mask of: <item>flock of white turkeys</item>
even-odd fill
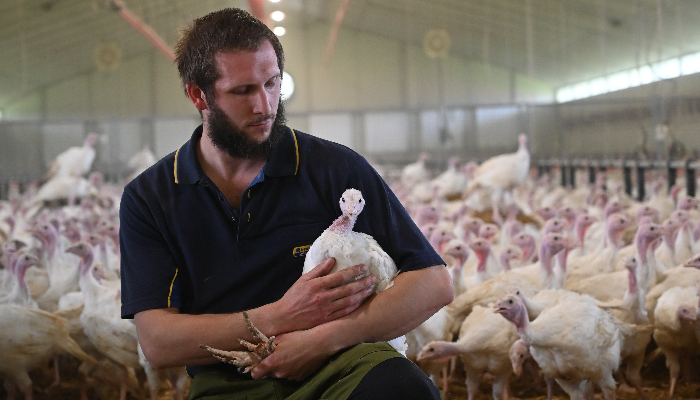
[[[667,196],[665,179],[651,175],[646,184],[651,197],[640,203],[626,195],[620,171],[601,172],[595,184],[580,182],[576,189],[553,185],[546,176],[535,181],[531,176],[525,137],[521,135],[519,151],[492,158],[478,166],[470,162],[459,168],[452,159],[447,170],[431,179],[424,157],[402,169],[391,186],[433,247],[445,258],[452,277],[456,296],[453,302],[407,336],[410,356],[439,383],[439,374],[446,378],[457,356],[465,368],[468,399],[473,400],[485,371],[493,378],[493,399],[499,400],[511,397],[510,382],[519,376],[525,365],[540,371],[527,379],[540,376],[546,386],[549,400],[556,383],[573,399],[590,399],[598,389],[606,399],[615,399],[618,386],[625,384],[646,400],[640,373],[646,362],[664,356],[669,370],[670,396],[674,396],[681,368],[693,369],[690,359],[700,353],[700,216],[697,199],[686,196],[683,186],[674,187]],[[447,391],[447,379],[442,380]]]
[[[437,381],[450,373],[448,368],[459,358],[467,374],[466,387],[471,400],[485,371],[492,375],[494,400],[511,397],[510,382],[525,369],[539,368],[551,398],[553,385],[558,385],[574,399],[590,398],[597,389],[609,400],[621,384],[630,385],[645,400],[640,373],[647,358],[666,357],[672,395],[682,368],[692,368],[687,359],[700,351],[700,283],[700,216],[697,199],[685,196],[682,178],[667,196],[665,180],[647,173],[650,197],[641,203],[625,195],[620,171],[601,172],[595,185],[580,183],[575,190],[560,187],[546,178],[533,180],[525,135],[520,135],[518,152],[498,156],[479,165],[471,161],[461,166],[455,157],[444,172],[432,175],[425,166],[426,156],[402,169],[390,185],[427,239],[447,262],[455,288],[455,300],[406,336],[407,354]],[[140,351],[132,321],[120,319],[118,210],[122,187],[103,183],[99,174],[91,171],[95,138],[90,134],[82,147],[71,148],[57,157],[42,185],[12,186],[8,201],[0,201],[0,324],[0,371],[10,400],[20,392],[31,400],[34,387],[28,373],[38,369],[54,373],[56,385],[73,357],[78,358],[82,398],[87,398],[89,388],[111,385],[123,400],[129,391],[136,398],[156,397],[160,390],[182,399],[188,382],[183,369],[153,372]],[[146,150],[133,158],[132,171],[141,171],[155,161]]]
[[[29,372],[51,368],[54,379],[52,386],[61,384],[61,375],[77,365],[64,355],[75,356],[81,363],[77,371],[80,382],[80,398],[86,399],[91,388],[107,393],[104,388],[110,386],[124,400],[130,391],[137,398],[157,398],[161,385],[166,391],[168,383],[177,398],[184,398],[188,379],[183,368],[166,371],[152,371],[139,348],[133,321],[120,319],[120,266],[118,210],[123,186],[105,185],[99,173],[90,172],[95,156],[94,144],[98,136],[90,134],[83,146],[70,148],[56,157],[42,183],[30,185],[21,193],[17,184],[11,185],[8,201],[0,201],[0,321],[0,371],[8,399],[14,399],[19,391],[25,399],[32,399],[34,388]],[[156,158],[146,148],[130,160],[131,173],[138,173],[154,163]]]

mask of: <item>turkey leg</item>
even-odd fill
[[[207,351],[220,361],[237,366],[243,374],[249,372],[274,351],[274,346],[273,342],[274,336],[268,338],[253,325],[249,318],[247,312],[243,312],[244,319],[254,339],[258,343],[251,343],[242,339],[237,340],[250,351],[226,351],[213,348],[201,343],[199,347]]]

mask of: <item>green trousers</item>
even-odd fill
[[[385,342],[359,344],[336,354],[332,357],[314,375],[301,382],[275,378],[266,378],[254,380],[247,375],[233,374],[219,370],[214,367],[202,370],[193,378],[190,390],[190,400],[273,400],[281,399],[292,400],[342,400],[347,399],[363,377],[375,366],[388,359],[403,356],[391,346]]]

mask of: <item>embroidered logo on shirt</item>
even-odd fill
[[[293,256],[296,257],[301,257],[305,256],[308,252],[311,245],[307,245],[305,246],[295,247],[293,250]]]

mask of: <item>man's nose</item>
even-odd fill
[[[270,103],[272,96],[263,88],[257,92],[254,97],[253,112],[256,114],[261,114],[266,115],[271,114],[272,108]]]

